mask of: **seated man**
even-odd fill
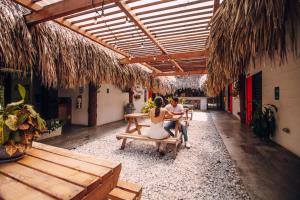
[[[184,114],[184,110],[183,105],[179,104],[178,103],[178,97],[173,97],[171,103],[166,106],[165,109],[172,113],[174,115],[182,115]],[[188,141],[187,128],[183,123],[179,123],[181,124],[180,128],[182,132],[183,135],[186,148],[190,148],[191,146]],[[169,132],[170,135],[174,135],[171,131],[170,129],[174,129],[176,125],[176,123],[175,121],[171,121],[167,123],[164,128],[165,128],[165,130]]]

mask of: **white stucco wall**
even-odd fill
[[[124,107],[128,102],[129,100],[128,93],[124,93],[118,88],[111,84],[102,84],[100,89],[97,95],[97,125],[101,125],[116,121],[123,119],[124,113]],[[109,89],[109,93],[107,93],[107,89]]]
[[[240,103],[239,96],[235,97],[232,97],[232,114],[238,118],[239,120],[240,118],[241,117],[237,114],[240,112]]]
[[[276,142],[289,150],[299,156],[300,156],[300,130],[299,126],[300,122],[300,108],[299,104],[300,100],[300,54],[298,56],[295,56],[290,53],[289,52],[287,60],[289,61],[280,66],[278,63],[270,62],[269,59],[265,59],[260,65],[260,67],[252,68],[248,71],[252,74],[262,71],[262,104],[273,104],[277,106],[279,110],[276,115],[277,121],[277,130],[273,139]],[[275,100],[274,91],[275,86],[280,88],[280,100]],[[282,129],[287,127],[290,131],[290,133],[285,133]],[[300,48],[300,41],[298,41],[298,48]],[[300,40],[300,33],[297,39]]]
[[[88,125],[88,86],[85,86],[83,90],[82,97],[82,107],[81,109],[77,109],[76,106],[76,100],[78,95],[80,94],[79,89],[78,87],[74,89],[59,89],[58,92],[58,97],[71,97],[72,101],[72,118],[71,122],[72,124],[81,125]]]

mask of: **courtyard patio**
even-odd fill
[[[300,116],[299,98],[300,70],[300,0],[68,0],[0,0],[0,107],[0,200],[59,200],[197,200],[300,200],[300,136],[299,132]]]
[[[137,141],[130,142],[124,150],[120,150],[120,142],[116,142],[116,135],[124,131],[127,122],[122,121],[94,128],[74,127],[78,131],[66,130],[65,134],[57,138],[43,141],[47,144],[69,149],[73,151],[102,157],[107,159],[121,161],[123,168],[121,177],[129,181],[143,184],[143,199],[229,199],[256,199],[267,200],[298,199],[300,194],[298,188],[300,177],[300,159],[274,143],[263,143],[245,126],[241,126],[239,121],[230,114],[223,112],[202,112],[196,111],[188,129],[192,148],[188,149],[182,147],[177,156],[176,160],[172,159],[171,151],[162,157],[155,150],[155,145],[147,142]]]

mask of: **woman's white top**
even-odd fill
[[[161,109],[160,114],[159,116],[155,117],[155,109],[151,109],[150,111],[150,115],[151,123],[149,128],[144,131],[143,135],[144,135],[150,138],[157,139],[163,139],[169,137],[169,133],[164,129],[164,118],[167,111],[165,109]]]
[[[164,129],[164,125],[163,120],[162,122],[156,123],[151,122],[150,128],[148,128],[145,132],[144,130],[144,135],[150,138],[157,139],[163,139],[169,137],[169,133]]]

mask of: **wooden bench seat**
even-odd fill
[[[177,137],[173,138],[174,137],[170,137],[165,139],[153,139],[143,135],[138,134],[138,132],[136,131],[132,133],[125,133],[119,134],[115,137],[119,140],[123,139],[123,141],[121,147],[122,151],[125,147],[125,146],[127,139],[139,140],[144,141],[157,142],[161,143],[170,144],[174,145],[173,152],[173,158],[175,159],[177,155],[178,148],[182,141],[181,138],[181,133],[179,133]]]
[[[142,191],[142,187],[139,185],[132,183],[119,180],[116,187],[109,193],[107,199],[112,200],[140,200],[141,198]]]

